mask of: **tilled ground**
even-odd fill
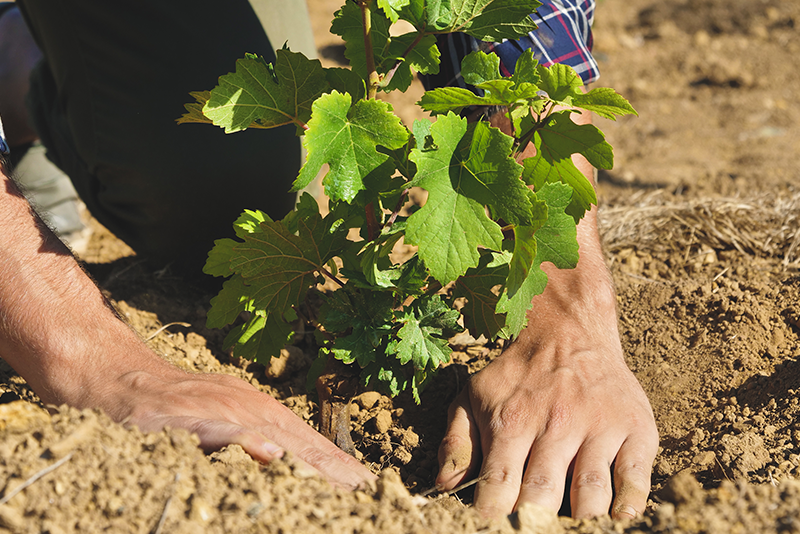
[[[616,169],[600,174],[601,230],[618,293],[620,329],[628,361],[650,397],[662,437],[654,468],[651,505],[645,518],[617,524],[607,518],[578,522],[526,508],[508,521],[486,522],[468,507],[469,491],[451,497],[423,498],[418,494],[431,487],[448,404],[468,378],[502,349],[463,337],[454,340],[454,362],[441,372],[418,406],[403,396],[394,400],[367,392],[354,400],[353,433],[361,459],[384,477],[371,491],[350,493],[335,489],[285,462],[261,467],[235,446],[206,457],[187,433],[172,430],[148,435],[112,423],[101,414],[64,409],[45,412],[22,380],[0,363],[0,531],[23,532],[499,532],[791,532],[800,530],[800,425],[800,362],[800,278],[798,274],[800,201],[795,187],[800,140],[797,70],[791,68],[800,52],[800,6],[792,0],[711,0],[699,5],[635,0],[605,0],[598,8],[595,47],[603,75],[601,82],[629,97],[641,117],[598,122],[616,149]],[[302,337],[269,367],[232,359],[220,350],[222,333],[203,327],[209,296],[129,256],[113,237],[98,228],[86,257],[88,268],[137,331],[147,338],[169,323],[180,322],[157,333],[149,343],[171,361],[189,370],[234,374],[277,397],[312,425],[316,407],[305,395],[304,376],[310,361]],[[336,62],[337,42],[324,40],[328,20],[338,1],[311,3],[324,61]],[[409,118],[408,97],[393,103]]]

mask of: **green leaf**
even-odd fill
[[[517,84],[528,83],[538,86],[541,82],[541,78],[538,72],[538,61],[534,58],[532,49],[528,48],[521,54],[516,63],[514,72],[511,77],[511,80]]]
[[[259,232],[259,226],[262,222],[273,220],[266,214],[259,210],[249,210],[245,209],[238,219],[233,224],[235,232],[238,237],[243,239],[248,234]]]
[[[193,123],[214,124],[211,120],[203,114],[203,108],[210,98],[211,96],[211,91],[195,91],[188,94],[195,98],[195,102],[184,104],[184,108],[186,109],[186,113],[176,120],[177,124]]]
[[[573,105],[594,112],[605,119],[616,120],[616,116],[621,116],[631,114],[638,116],[638,114],[626,99],[610,88],[602,87],[598,87],[584,94],[580,94],[573,97]]]
[[[302,302],[309,287],[316,284],[316,274],[345,245],[347,228],[331,228],[337,219],[330,215],[324,219],[318,216],[298,221],[299,235],[292,234],[281,222],[264,221],[259,227],[261,232],[248,235],[234,249],[235,256],[231,260],[231,269],[240,274],[249,287],[248,294],[252,299],[254,308],[282,315],[293,306]]]
[[[317,175],[324,164],[329,164],[330,170],[323,180],[326,192],[334,201],[352,201],[359,192],[365,188],[364,181],[367,176],[389,161],[389,157],[377,150],[378,145],[394,150],[406,145],[409,134],[388,103],[375,100],[360,100],[351,107],[351,96],[334,91],[321,97],[314,102],[312,115],[304,140],[304,145],[308,152],[307,160],[293,186],[293,191],[297,191],[307,186]]]
[[[467,84],[474,85],[493,80],[501,79],[500,68],[500,57],[495,54],[488,54],[482,51],[476,51],[465,56],[461,63],[461,73],[464,80]]]
[[[204,273],[212,276],[223,277],[230,276],[232,273],[230,266],[230,260],[234,255],[233,248],[239,243],[231,239],[220,239],[214,241],[214,246],[208,255],[207,260],[203,268]]]
[[[561,182],[572,187],[573,193],[570,206],[566,211],[578,221],[582,218],[586,211],[590,210],[592,205],[597,205],[597,199],[595,189],[586,177],[575,165],[570,156],[554,160],[555,154],[552,150],[546,150],[538,133],[534,135],[533,143],[537,152],[537,156],[526,159],[523,163],[524,169],[522,179],[529,185],[533,185],[535,190],[540,190],[545,183]]]
[[[398,333],[399,342],[396,348],[398,358],[402,364],[412,363],[415,370],[432,370],[449,361],[451,352],[447,339],[462,329],[458,324],[459,312],[448,307],[438,295],[427,297],[421,297],[415,300],[410,309],[404,311],[397,320],[403,324]]]
[[[246,323],[231,330],[224,340],[223,348],[227,349],[234,346],[233,356],[244,358],[267,365],[271,357],[280,355],[281,351],[291,339],[294,333],[292,326],[273,314],[256,314]]]
[[[399,19],[400,11],[411,3],[411,0],[377,0],[378,7],[384,11],[386,17],[390,19],[392,23],[396,23]]]
[[[262,57],[250,55],[237,61],[235,72],[219,77],[219,85],[212,90],[209,99],[203,107],[203,112],[215,125],[225,128],[226,134],[250,128],[271,128],[292,123],[302,126],[309,120],[313,101],[330,89],[319,60],[310,60],[301,54],[282,49],[276,52],[276,61],[274,66],[266,63]]]
[[[424,36],[418,43],[414,44],[419,34],[415,31],[403,35],[391,38],[385,58],[378,68],[379,74],[387,74],[395,65],[398,60],[402,60],[391,80],[382,90],[388,92],[396,89],[405,92],[410,86],[416,73],[427,74],[437,74],[439,70],[439,64],[440,52],[436,44],[436,39],[434,35]],[[406,51],[413,45],[406,57],[402,59]]]
[[[530,269],[534,265],[537,249],[537,243],[535,237],[535,229],[529,226],[518,226],[514,228],[514,248],[512,257],[509,267],[509,272],[506,284],[506,288],[507,294],[511,297],[519,290],[528,276]]]
[[[531,307],[533,297],[543,292],[547,283],[547,275],[539,268],[543,262],[550,262],[559,268],[574,268],[577,264],[579,255],[576,224],[573,218],[563,211],[569,205],[572,192],[570,186],[557,182],[545,184],[537,193],[538,199],[546,201],[548,208],[548,220],[534,235],[536,242],[536,256],[526,278],[518,290],[514,293],[507,291],[502,294],[496,308],[498,313],[506,313],[507,335],[514,337],[527,325],[527,312]]]
[[[447,27],[439,30],[444,33],[463,32],[483,41],[498,42],[504,39],[517,39],[536,29],[536,25],[529,16],[542,4],[536,0],[449,0],[451,14]],[[439,3],[428,1],[427,6]]]
[[[431,128],[431,136],[437,148],[433,150],[413,149],[411,158],[418,166],[417,176],[413,184],[428,190],[429,196],[426,205],[409,217],[406,235],[407,241],[419,247],[419,254],[435,278],[444,285],[457,278],[470,267],[477,265],[479,257],[478,247],[499,249],[502,242],[500,227],[486,215],[484,204],[469,194],[483,185],[475,179],[475,171],[481,171],[480,159],[483,155],[469,153],[470,139],[466,120],[451,114],[439,118]],[[473,164],[478,169],[469,169],[469,164]]]
[[[583,81],[573,68],[567,65],[557,63],[548,67],[538,66],[537,71],[540,78],[538,85],[540,90],[545,91],[550,99],[561,105],[568,107],[573,106],[573,99],[582,96]]]
[[[394,326],[392,322],[393,295],[374,291],[358,292],[351,289],[341,289],[326,298],[323,306],[320,311],[320,323],[324,326],[326,331],[337,334],[332,350],[336,358],[346,363],[356,362],[363,368],[376,359],[376,353],[381,352],[386,344]]]
[[[436,115],[445,114],[449,112],[458,113],[466,107],[476,105],[474,106],[492,105],[487,103],[489,100],[467,89],[454,87],[447,87],[426,91],[417,103],[422,109]]]
[[[394,282],[400,275],[399,270],[389,270],[389,261],[388,256],[394,246],[403,236],[403,232],[405,229],[405,224],[395,224],[390,227],[384,228],[380,236],[374,240],[366,244],[361,255],[361,269],[367,281],[372,285],[380,287],[394,287]],[[380,264],[383,259],[383,265]]]
[[[479,263],[476,267],[468,270],[466,274],[457,280],[453,289],[453,298],[465,298],[466,302],[461,311],[464,316],[465,327],[477,338],[482,334],[491,339],[495,339],[499,335],[505,338],[505,316],[496,310],[499,299],[497,289],[503,287],[509,272],[509,263],[511,256],[506,253],[491,252],[485,251],[481,256]]]
[[[461,88],[439,88],[426,92],[417,103],[425,110],[437,115],[451,111],[458,113],[466,106],[503,106],[513,109],[517,107],[528,108],[542,99],[537,86],[524,80],[530,79],[537,80],[538,76],[534,70],[535,62],[530,53],[524,54],[518,62],[523,71],[528,70],[527,74],[521,73],[510,78],[503,78],[499,70],[500,59],[497,55],[478,51],[468,54],[462,61],[461,71],[464,81],[484,91],[485,95],[479,96],[469,90]]]
[[[326,79],[332,89],[344,94],[345,93],[350,94],[354,102],[366,98],[366,89],[364,79],[358,76],[353,70],[344,68],[326,68],[325,73]]]
[[[210,300],[211,306],[207,314],[207,320],[206,324],[208,328],[220,328],[226,325],[231,324],[236,320],[242,311],[253,311],[252,302],[250,295],[250,289],[244,282],[243,278],[239,275],[235,275],[230,279],[225,281],[222,288],[218,294]]]
[[[330,29],[331,33],[341,36],[345,43],[345,55],[349,61],[352,69],[361,79],[367,79],[368,75],[366,60],[366,51],[363,33],[363,26],[361,9],[356,3],[347,1],[336,13]],[[371,13],[371,41],[375,65],[383,64],[390,41],[389,29],[391,22],[381,11],[373,9]]]
[[[589,124],[577,125],[569,117],[569,111],[553,113],[547,124],[537,131],[536,135],[541,136],[541,155],[552,162],[569,158],[575,153],[581,153],[595,168],[606,169],[613,169],[613,149],[605,140],[603,133],[596,126]]]

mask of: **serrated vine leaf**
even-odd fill
[[[212,328],[220,328],[234,322],[242,311],[252,311],[252,300],[250,296],[250,290],[246,285],[242,277],[238,275],[236,275],[223,283],[223,287],[217,295],[211,299],[211,307],[207,315],[207,327]]]
[[[361,9],[356,2],[347,2],[335,14],[331,27],[331,33],[338,35],[345,41],[345,56],[354,72],[363,79],[368,78],[368,70],[366,60],[366,52]],[[370,16],[371,26],[371,40],[373,57],[376,65],[380,65],[384,61],[390,42],[389,28],[392,22],[378,10],[373,9]]]
[[[405,7],[410,5],[411,0],[377,0],[378,7],[383,10],[387,18],[389,18],[393,24],[399,20],[400,12]]]
[[[189,93],[195,100],[195,102],[185,104],[184,106],[187,112],[175,121],[179,124],[192,123],[214,124],[211,120],[203,114],[203,108],[210,98],[212,93],[209,91],[194,91]]]
[[[293,191],[297,191],[307,186],[317,175],[324,164],[329,164],[330,169],[323,181],[326,192],[332,200],[351,202],[364,187],[364,179],[388,161],[389,157],[377,150],[378,145],[394,150],[406,145],[409,134],[388,103],[376,100],[361,100],[351,106],[351,95],[334,92],[319,97],[314,103],[312,117],[308,124],[308,130],[304,137],[304,145],[308,153],[307,160],[293,186]]]
[[[424,188],[429,194],[426,204],[409,218],[406,235],[409,242],[419,247],[419,254],[435,278],[443,284],[449,283],[479,262],[479,246],[499,250],[502,240],[501,228],[485,214],[485,205],[508,221],[517,224],[530,222],[532,209],[527,189],[519,179],[521,168],[510,156],[512,139],[482,122],[467,126],[466,120],[449,113],[431,126],[431,135],[435,149],[413,149],[411,157],[418,169],[414,185]]]
[[[573,101],[574,105],[593,112],[604,118],[612,120],[616,120],[616,116],[622,116],[632,114],[638,116],[638,114],[628,101],[611,88],[602,87],[598,87],[584,94],[580,94],[573,97]]]
[[[478,95],[467,89],[450,87],[434,89],[426,92],[417,104],[422,108],[434,114],[441,114],[452,111],[457,113],[467,106],[501,106],[513,109],[518,107],[529,108],[541,100],[538,86],[525,80],[539,80],[535,67],[535,61],[530,53],[523,54],[517,63],[520,69],[534,72],[516,74],[510,78],[503,78],[499,70],[500,60],[497,55],[477,51],[469,54],[462,61],[461,72],[465,82],[483,91],[484,95]]]
[[[353,70],[344,68],[326,68],[325,73],[326,79],[332,89],[344,94],[345,93],[350,94],[354,102],[366,97],[366,89],[364,79],[360,77]]]
[[[524,169],[522,177],[526,184],[534,186],[534,190],[540,190],[545,183],[561,182],[572,187],[573,193],[567,212],[575,218],[576,222],[582,218],[586,211],[590,210],[592,205],[597,205],[597,199],[595,189],[585,176],[575,165],[570,156],[554,159],[556,152],[552,150],[545,150],[541,138],[537,133],[532,140],[537,152],[542,157],[528,158],[523,162]]]
[[[235,72],[220,77],[218,86],[211,90],[210,97],[203,107],[203,114],[216,125],[224,128],[227,134],[249,128],[271,128],[293,123],[302,126],[310,119],[312,102],[329,89],[322,66],[318,60],[311,60],[301,54],[282,49],[276,52],[275,65],[267,64],[263,58],[252,55],[237,60]]]
[[[451,352],[447,339],[462,329],[457,323],[461,314],[446,305],[438,295],[427,297],[421,297],[414,301],[413,305],[399,316],[397,321],[403,325],[398,332],[399,342],[396,347],[398,357],[402,364],[412,363],[415,370],[432,370],[449,361]]]
[[[501,288],[505,284],[509,270],[508,264],[511,258],[511,254],[495,252],[483,252],[477,266],[468,270],[465,275],[459,278],[455,283],[453,290],[453,298],[465,298],[466,302],[461,311],[464,316],[465,326],[476,338],[482,334],[491,339],[495,339],[498,335],[505,338],[505,315],[496,311],[499,296],[494,289]]]
[[[260,232],[247,235],[243,242],[234,247],[234,255],[231,259],[231,270],[241,275],[255,308],[282,315],[293,306],[302,302],[309,287],[316,284],[316,275],[346,242],[346,229],[332,230],[329,216],[324,220],[318,215],[310,219],[298,221],[299,235],[292,234],[281,222],[265,221],[259,225]]]
[[[569,111],[553,113],[547,124],[536,132],[541,139],[541,154],[550,161],[564,160],[576,153],[582,154],[594,167],[601,169],[613,169],[613,148],[606,142],[603,134],[596,126],[589,124],[578,125],[569,118]]]
[[[392,295],[379,292],[362,292],[339,290],[327,298],[320,312],[320,321],[327,331],[338,335],[332,349],[336,358],[348,364],[355,362],[363,368],[376,359],[377,355],[383,352],[394,327],[392,320]]]
[[[583,81],[573,68],[567,65],[557,63],[548,67],[540,66],[536,69],[540,79],[538,84],[539,88],[547,93],[549,98],[559,104],[568,107],[573,106],[573,98],[584,95],[581,89],[583,86]]]
[[[391,38],[385,57],[377,69],[380,74],[385,75],[393,69],[399,59],[405,57],[397,67],[389,83],[382,87],[383,91],[399,90],[405,92],[410,86],[416,73],[427,75],[439,73],[440,52],[436,44],[436,39],[434,35],[427,35],[417,41],[419,34],[414,32]],[[406,53],[410,48],[410,53]]]
[[[538,198],[545,201],[548,207],[548,219],[545,225],[538,229],[534,235],[536,242],[536,256],[525,280],[513,295],[507,291],[502,294],[497,305],[497,313],[506,313],[507,333],[514,338],[527,325],[527,312],[531,307],[531,299],[544,291],[548,277],[540,267],[543,262],[550,262],[559,268],[574,268],[578,261],[577,229],[574,219],[564,211],[569,204],[572,192],[570,187],[559,182],[545,184],[537,194]]]
[[[542,4],[536,0],[449,0],[449,2],[426,2],[429,7],[434,3],[441,6],[449,3],[450,12],[447,26],[442,28],[442,20],[445,10],[441,9],[437,23],[439,33],[462,32],[484,41],[496,42],[506,39],[517,39],[536,29],[536,25],[530,16]]]
[[[473,85],[477,85],[487,81],[496,80],[501,78],[500,69],[500,57],[496,54],[490,54],[480,51],[476,51],[465,56],[461,63],[461,73],[465,83]]]
[[[267,365],[272,356],[279,356],[281,351],[290,340],[294,332],[291,326],[285,321],[279,318],[274,314],[259,314],[254,315],[249,321],[231,330],[226,337],[223,343],[223,348],[227,350],[233,346],[233,356],[249,359]]]

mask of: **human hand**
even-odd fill
[[[570,498],[572,517],[581,518],[608,514],[618,518],[634,516],[643,512],[649,492],[651,467],[658,447],[658,436],[651,408],[640,385],[625,363],[617,329],[614,292],[596,239],[585,229],[579,265],[573,270],[545,269],[551,278],[544,293],[534,298],[534,308],[529,314],[529,324],[517,340],[483,370],[475,375],[450,407],[447,431],[439,451],[440,472],[435,483],[443,490],[449,490],[479,474],[474,504],[486,517],[508,514],[523,502],[532,502],[559,510],[567,481],[571,479]]]
[[[150,371],[134,371],[121,376],[113,386],[113,396],[107,397],[102,406],[114,419],[138,426],[143,431],[157,431],[164,427],[183,428],[198,435],[203,450],[212,451],[230,444],[238,444],[254,459],[266,463],[281,457],[288,451],[317,471],[332,483],[351,489],[362,487],[376,477],[358,461],[338,448],[274,398],[261,392],[243,380],[228,375],[210,374],[189,374],[165,364],[156,374]]]

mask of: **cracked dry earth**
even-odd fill
[[[704,3],[606,0],[599,5],[595,30],[602,85],[612,86],[631,100],[641,116],[613,122],[597,120],[617,152],[615,169],[600,174],[601,232],[618,293],[620,331],[628,361],[651,399],[662,440],[654,466],[650,507],[644,517],[620,523],[606,518],[576,521],[527,507],[511,518],[488,523],[469,508],[469,491],[448,497],[429,498],[419,495],[432,485],[447,406],[467,379],[502,349],[463,337],[454,340],[454,362],[441,371],[418,407],[405,396],[394,400],[368,392],[355,399],[352,418],[359,458],[382,476],[374,490],[350,493],[334,488],[287,462],[259,466],[235,446],[206,456],[197,448],[195,438],[178,430],[146,435],[110,422],[102,413],[43,409],[22,379],[0,361],[0,532],[383,532],[403,532],[760,533],[800,531],[800,316],[798,155],[800,146],[797,57],[800,52],[800,4],[793,0],[709,0]],[[89,270],[135,329],[165,358],[189,370],[235,374],[275,396],[311,424],[317,407],[305,395],[304,376],[310,362],[302,336],[268,367],[232,359],[220,349],[223,334],[203,327],[209,296],[138,260],[111,235],[98,227],[85,259]],[[341,45],[326,35],[328,21],[339,2],[323,0],[310,4],[323,62],[336,63]],[[414,92],[392,102],[410,120]]]

